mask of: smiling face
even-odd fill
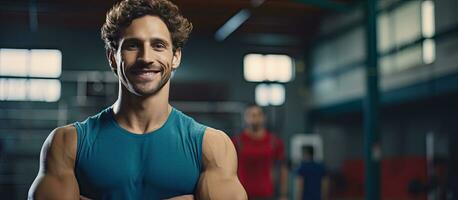
[[[174,52],[170,33],[165,23],[157,16],[146,15],[132,21],[130,25],[122,31],[119,42],[119,46],[116,52],[108,52],[111,67],[116,73],[123,87],[132,93],[138,96],[150,96],[157,93],[167,84],[170,79],[172,71],[178,68],[181,58],[181,50],[178,49]]]

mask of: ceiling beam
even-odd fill
[[[244,22],[248,20],[248,19],[251,15],[250,9],[249,8],[245,8],[241,10],[237,13],[237,14],[231,17],[222,27],[217,30],[215,34],[215,38],[217,41],[221,41],[225,40],[228,36],[240,27]],[[250,3],[252,8],[256,8],[260,6],[264,3],[265,0],[250,0]]]
[[[233,16],[220,28],[219,28],[215,34],[215,39],[218,41],[222,41],[224,40],[232,33],[238,28],[249,18],[251,14],[249,10],[247,9],[242,9],[242,10],[237,13],[237,14]]]

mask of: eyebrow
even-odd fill
[[[165,44],[165,46],[169,47],[170,45],[171,44],[167,41],[161,38],[155,37],[151,38],[148,40],[152,43],[161,42]],[[143,40],[140,39],[135,37],[127,37],[129,38],[125,38],[123,42],[124,43],[130,42],[141,43]]]

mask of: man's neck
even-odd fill
[[[162,89],[155,94],[147,97],[138,96],[133,94],[121,85],[119,87],[119,92],[118,99],[113,106],[114,117],[118,124],[129,131],[138,134],[144,134],[159,129],[166,121],[172,109],[168,101],[169,93],[169,82]]]

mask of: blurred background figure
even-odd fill
[[[285,160],[285,153],[283,141],[278,137],[266,129],[265,122],[266,121],[263,109],[255,104],[251,104],[246,107],[244,114],[244,120],[246,128],[239,134],[231,138],[237,150],[239,162],[238,172],[239,178],[246,190],[250,199],[257,199],[262,200],[273,199],[277,196],[281,199],[287,199],[287,181],[288,171]],[[280,187],[277,190],[279,194],[275,195],[276,186]],[[276,179],[280,182],[275,183]]]
[[[297,171],[296,184],[296,200],[329,200],[329,181],[326,175],[326,170],[323,164],[314,161],[314,148],[310,146],[303,146],[302,151],[303,159]]]

